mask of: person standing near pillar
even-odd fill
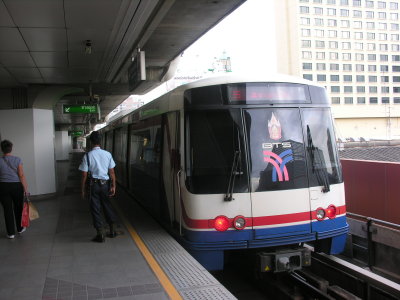
[[[91,240],[95,242],[105,242],[105,236],[103,226],[103,221],[102,212],[103,212],[110,229],[108,236],[112,238],[116,237],[115,224],[117,218],[110,202],[110,197],[114,196],[116,191],[116,178],[114,170],[115,163],[110,152],[100,149],[101,137],[98,131],[93,131],[89,138],[92,146],[92,150],[85,154],[79,167],[79,170],[82,171],[81,190],[82,199],[89,199],[91,213],[93,220],[93,224],[97,232],[96,236]]]
[[[3,207],[7,234],[7,238],[12,239],[15,237],[15,226],[19,234],[24,232],[26,228],[21,226],[21,221],[24,197],[24,195],[29,195],[21,158],[12,155],[13,144],[7,140],[3,140],[1,143],[1,148],[3,155],[0,160],[0,201]]]

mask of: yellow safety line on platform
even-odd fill
[[[137,246],[153,271],[171,300],[181,300],[183,299],[179,293],[169,279],[147,247],[141,238],[137,233],[133,227],[122,212],[119,206],[113,201],[114,206],[118,212],[123,222]]]

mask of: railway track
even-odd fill
[[[300,271],[297,271],[279,276],[275,276],[275,279],[265,277],[264,290],[270,295],[273,290],[274,296],[266,299],[349,299],[354,300],[358,299],[369,300],[391,300],[400,299],[400,285],[396,283],[334,256],[316,253],[313,252],[311,266]]]

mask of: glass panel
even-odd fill
[[[116,163],[115,174],[116,172],[116,178],[118,182],[124,186],[127,186],[126,158],[127,137],[128,139],[127,132],[127,127],[123,127],[116,130],[115,131],[115,144],[114,159]]]
[[[247,136],[250,152],[250,158],[251,184],[253,192],[275,190],[302,188],[307,187],[304,147],[299,109],[249,109],[245,111],[245,122],[247,129]]]
[[[342,176],[338,159],[338,155],[335,146],[336,141],[333,127],[333,123],[329,109],[315,108],[308,109],[303,109],[302,112],[304,123],[304,129],[306,140],[309,176],[310,186],[326,186],[329,190],[329,184],[333,184],[342,182]]]
[[[112,153],[113,147],[112,148],[113,144],[113,131],[110,131],[106,133],[106,138],[105,147],[104,149]]]
[[[243,132],[239,108],[231,110],[205,111],[193,111],[188,114],[186,128],[186,134],[188,138],[188,142],[186,146],[186,171],[187,179],[186,184],[189,191],[196,194],[227,193],[231,175],[234,176],[234,192],[248,192],[248,181],[247,170],[245,162],[245,152],[243,144]],[[234,166],[234,161],[238,162],[237,166]]]

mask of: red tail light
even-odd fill
[[[336,207],[334,205],[330,205],[326,210],[326,216],[331,219],[336,217],[337,211]]]
[[[219,231],[225,231],[230,227],[230,223],[229,219],[225,216],[222,215],[217,217],[213,220],[215,220],[214,225],[215,229]]]

